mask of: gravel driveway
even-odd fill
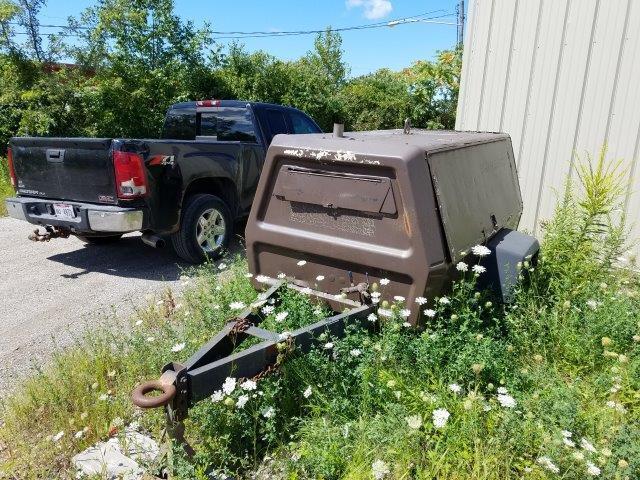
[[[157,250],[142,244],[138,234],[130,234],[113,245],[89,246],[74,237],[67,239],[55,239],[47,243],[36,243],[28,240],[27,236],[35,227],[25,222],[7,218],[0,218],[0,296],[0,397],[20,377],[34,367],[42,366],[55,348],[69,344],[80,328],[84,328],[88,320],[103,319],[114,313],[119,316],[130,314],[132,307],[146,304],[145,295],[161,293],[168,286],[179,292],[180,284],[179,277],[187,266],[169,249]]]

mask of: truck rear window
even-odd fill
[[[169,110],[167,113],[163,129],[162,138],[168,139],[185,140],[194,140],[196,135],[196,126],[195,109],[177,109],[175,110]]]
[[[250,112],[246,108],[228,107],[220,107],[212,112],[204,112],[199,115],[199,136],[215,137],[220,141],[233,141],[256,142],[256,136]]]

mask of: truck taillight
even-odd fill
[[[196,101],[196,106],[199,107],[219,107],[221,102],[220,100],[199,100],[201,101]]]
[[[8,167],[11,183],[14,188],[17,188],[17,182],[14,165],[13,162],[12,149],[8,147],[7,153],[7,157]]]
[[[115,174],[115,178],[118,198],[125,199],[131,199],[143,196],[147,193],[147,179],[146,177],[143,158],[138,154],[129,152],[117,151],[113,151],[113,159]]]

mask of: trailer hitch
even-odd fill
[[[326,332],[335,337],[343,337],[348,324],[357,322],[367,328],[372,328],[372,323],[366,319],[375,306],[360,303],[347,298],[337,299],[333,295],[290,284],[289,288],[301,291],[322,301],[331,300],[340,304],[342,312],[323,319],[315,323],[290,332],[278,333],[259,328],[262,317],[258,314],[259,308],[250,307],[224,326],[216,335],[183,364],[172,362],[165,366],[159,379],[142,383],[133,390],[131,398],[135,405],[144,409],[164,407],[168,418],[173,422],[173,428],[166,431],[181,431],[181,423],[188,415],[189,408],[195,403],[208,397],[221,388],[227,377],[259,380],[276,371],[291,352],[307,353],[319,340],[320,334]],[[261,297],[260,304],[271,299],[276,305],[279,300],[278,292],[285,282],[268,278],[265,283],[272,285]],[[235,350],[241,343],[251,337],[260,338],[262,342],[239,351]],[[149,396],[153,392],[160,392],[159,395]]]
[[[54,227],[46,224],[44,233],[40,233],[39,228],[36,228],[28,237],[29,240],[37,242],[47,242],[54,238],[67,238],[72,234],[70,229]]]

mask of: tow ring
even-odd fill
[[[165,383],[160,379],[145,382],[137,386],[133,391],[131,397],[134,404],[141,408],[156,408],[168,405],[176,395],[176,387],[171,383]],[[148,393],[154,392],[155,391],[163,392],[159,395],[155,396],[147,396]]]

